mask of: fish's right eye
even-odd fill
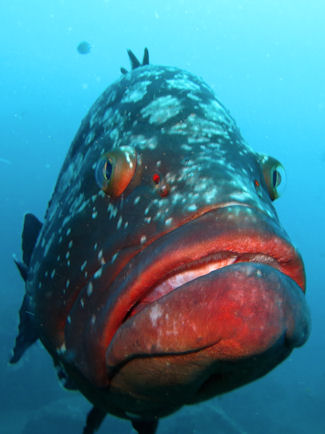
[[[109,197],[118,197],[123,193],[131,181],[134,175],[136,167],[136,154],[133,148],[127,147],[122,147],[111,152],[104,154],[97,163],[95,171],[95,177],[98,185]]]
[[[279,161],[272,157],[261,154],[259,156],[259,161],[263,174],[266,186],[271,200],[275,200],[282,194],[286,184],[285,181],[286,177],[285,176],[285,171],[283,167]]]

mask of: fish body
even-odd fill
[[[23,232],[23,262],[16,261],[26,285],[26,295],[20,312],[21,322],[12,362],[16,362],[28,346],[39,338],[50,354],[67,388],[77,388],[95,405],[89,415],[85,432],[95,432],[107,412],[130,420],[139,433],[155,432],[158,418],[170,414],[186,404],[193,404],[233,389],[264,375],[306,341],[309,331],[309,315],[305,300],[305,277],[302,259],[281,226],[272,202],[278,195],[281,173],[277,160],[254,152],[244,141],[234,120],[203,80],[179,68],[150,65],[146,51],[142,65],[131,52],[132,71],[126,72],[98,98],[83,121],[66,157],[42,226],[36,218],[28,215]]]

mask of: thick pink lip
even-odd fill
[[[289,241],[284,231],[272,220],[260,212],[246,206],[238,205],[231,205],[212,210],[186,223],[151,243],[142,251],[131,259],[116,278],[107,293],[101,295],[96,305],[101,307],[96,314],[96,324],[91,324],[89,318],[87,341],[82,343],[81,353],[96,354],[96,359],[91,361],[92,368],[87,360],[87,370],[85,374],[98,384],[107,384],[107,366],[103,366],[102,360],[109,356],[109,346],[114,336],[121,326],[135,317],[134,313],[141,311],[146,304],[159,301],[159,295],[150,299],[156,288],[173,275],[189,270],[197,269],[204,262],[208,263],[225,261],[225,265],[229,266],[232,257],[236,262],[256,262],[270,265],[294,280],[301,289],[305,291],[305,277],[303,264],[299,254]],[[161,294],[162,299],[167,292]],[[216,269],[222,269],[217,264]],[[78,353],[77,347],[74,353]]]
[[[260,220],[256,220],[256,211],[254,211],[253,218],[242,221],[240,211],[237,218],[228,219],[230,211],[226,208],[207,213],[167,234],[150,245],[130,262],[120,277],[124,282],[123,289],[120,293],[110,320],[112,323],[122,323],[130,314],[134,314],[135,307],[145,299],[150,300],[150,296],[160,284],[172,276],[180,274],[186,270],[195,270],[204,264],[211,265],[211,270],[198,275],[204,275],[211,271],[240,262],[255,262],[271,265],[294,280],[301,289],[305,292],[305,276],[303,263],[299,254],[289,241],[286,234],[273,221],[266,219],[264,214]],[[236,205],[236,208],[244,213],[251,212],[250,208]],[[151,301],[158,300],[159,296],[153,296]],[[114,285],[121,285],[120,278]],[[124,316],[120,315],[124,311]]]
[[[280,339],[287,352],[305,343],[309,333],[309,317],[303,294],[293,280],[277,269],[267,264],[250,262],[242,262],[218,269],[188,282],[162,297],[144,307],[136,314],[123,323],[114,336],[107,352],[107,360],[108,372],[114,374],[117,367],[121,367],[131,360],[155,356],[186,355],[208,350],[211,360],[229,360],[233,361],[263,353],[269,349]]]

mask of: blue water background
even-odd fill
[[[129,67],[125,49],[130,47],[141,58],[144,46],[148,46],[152,63],[184,68],[204,78],[235,118],[245,138],[254,149],[277,157],[285,166],[288,186],[276,205],[282,223],[301,252],[306,266],[308,286],[307,296],[313,320],[312,336],[304,347],[293,352],[289,359],[263,379],[208,403],[186,409],[162,421],[158,433],[177,432],[186,433],[325,434],[325,333],[324,309],[325,233],[324,229],[325,153],[324,127],[325,123],[325,3],[321,0],[119,0],[7,0],[0,3],[1,26],[0,115],[0,245],[1,295],[0,316],[0,432],[5,434],[58,433],[80,433],[89,404],[77,394],[65,391],[59,385],[49,357],[39,343],[31,348],[18,366],[9,367],[7,362],[17,329],[18,311],[25,288],[10,258],[13,253],[20,255],[20,237],[24,213],[30,211],[42,218],[68,147],[89,107],[104,89],[119,76],[119,66]],[[127,433],[132,431],[127,422],[108,417],[99,432]],[[93,46],[89,54],[80,56],[75,47],[85,39]]]

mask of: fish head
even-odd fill
[[[281,226],[272,202],[278,195],[283,176],[280,163],[271,157],[255,153],[245,142],[231,116],[202,80],[177,68],[157,67],[149,65],[133,71],[111,86],[96,102],[85,119],[71,147],[58,180],[35,255],[46,259],[35,263],[30,285],[33,289],[43,344],[71,370],[97,388],[108,390],[135,413],[162,415],[186,403],[193,403],[230,390],[262,376],[306,341],[309,331],[309,316],[304,297],[305,275],[302,259]]]

